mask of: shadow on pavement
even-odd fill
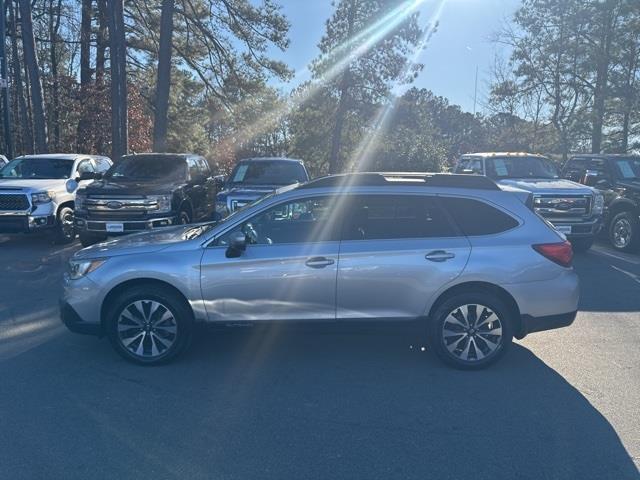
[[[638,471],[609,422],[572,386],[524,347],[516,345],[503,362],[482,372],[462,372],[442,367],[432,355],[410,346],[407,337],[359,328],[277,326],[200,332],[190,353],[174,364],[155,368],[137,367],[117,358],[106,341],[66,334],[1,364],[2,390],[0,397],[0,448],[5,478],[46,477],[266,479],[414,478],[461,479],[638,479]]]

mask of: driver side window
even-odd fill
[[[247,220],[218,239],[217,245],[227,246],[229,239],[234,233],[241,231],[246,235],[248,245],[264,245],[298,243],[306,243],[338,240],[337,217],[334,213],[338,197],[315,197],[296,200],[279,204],[268,209]]]

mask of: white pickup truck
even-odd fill
[[[62,243],[70,242],[75,238],[74,209],[75,194],[78,188],[84,184],[89,183],[96,173],[104,173],[113,164],[109,158],[102,156],[78,154],[42,154],[17,157],[0,169],[0,233],[29,233],[43,231],[52,231],[57,242]]]
[[[554,164],[548,159],[540,155],[528,153],[504,153],[492,152],[468,154],[462,156],[456,166],[454,173],[478,174],[488,176],[505,189],[512,187],[530,192],[532,196],[533,207],[538,214],[543,217],[568,238],[576,251],[584,251],[590,248],[601,228],[604,203],[603,195],[593,188],[561,178]]]

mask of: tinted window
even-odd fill
[[[227,245],[229,236],[238,231],[244,232],[249,243],[262,245],[327,241],[338,239],[337,230],[338,216],[331,213],[338,210],[339,197],[315,197],[286,202],[270,208],[246,221],[240,226],[220,238],[217,245]]]
[[[299,162],[283,161],[262,161],[244,162],[240,162],[233,171],[230,177],[231,183],[254,185],[289,185],[298,182],[302,183],[307,181],[307,176],[303,166]]]
[[[124,157],[119,161],[113,165],[107,173],[107,177],[137,180],[149,180],[165,178],[183,178],[185,174],[185,162],[183,158],[170,156],[139,155],[135,156]]]
[[[619,159],[615,161],[615,165],[617,170],[617,174],[622,178],[627,179],[633,179],[640,178],[640,157],[633,158],[629,158]]]
[[[572,159],[567,162],[564,168],[564,177],[573,181],[579,182],[585,174],[587,167],[587,161],[583,159]]]
[[[515,219],[503,212],[483,202],[470,199],[447,197],[442,197],[441,201],[463,233],[468,236],[487,235],[499,233],[514,228],[519,224]]]
[[[0,177],[4,177],[28,179],[65,179],[70,177],[74,162],[74,160],[54,158],[32,157],[26,157],[13,160],[0,170]]]
[[[442,210],[438,206],[436,199],[423,196],[401,196],[380,195],[372,196],[355,197],[351,200],[345,220],[343,230],[343,240],[360,240],[383,239],[440,237],[454,236],[455,232]]]

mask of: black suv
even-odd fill
[[[621,251],[634,251],[640,249],[640,156],[604,154],[575,155],[566,162],[562,173],[564,177],[594,187],[603,193],[605,204],[604,214],[605,226],[610,240],[614,248]]]
[[[126,155],[94,182],[78,191],[75,202],[75,223],[83,246],[87,246],[104,239],[108,236],[136,232],[164,226],[210,220],[215,210],[217,183],[205,158],[191,154],[150,154]]]

